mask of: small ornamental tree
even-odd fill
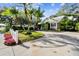
[[[60,21],[59,26],[59,27],[61,30],[65,30],[68,31],[66,30],[70,31],[74,29],[74,26],[72,25],[74,25],[72,20],[70,20],[66,17],[65,17]]]
[[[79,22],[77,22],[75,28],[76,31],[79,31]]]

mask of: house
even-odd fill
[[[58,28],[58,23],[66,16],[57,16],[55,17],[47,18],[42,22],[44,23],[48,22],[50,25],[50,29],[53,30],[57,30]],[[67,15],[68,19],[73,20],[73,21],[77,19],[78,18],[74,18],[73,16],[68,16]]]
[[[6,27],[6,25],[5,24],[1,24],[0,22],[0,31],[5,31]]]

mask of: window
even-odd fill
[[[56,23],[52,23],[51,26],[56,26]]]

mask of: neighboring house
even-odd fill
[[[6,25],[5,24],[1,24],[0,22],[0,31],[4,31],[6,29]]]
[[[59,16],[57,17],[56,17],[52,19],[53,21],[54,22],[50,23],[50,29],[55,30],[57,30],[58,26],[58,23],[62,20],[64,16]]]
[[[54,17],[50,19],[51,18],[46,18],[43,23],[47,23],[46,22],[50,23],[50,29],[55,30],[57,30],[58,26],[58,24],[63,18],[64,17],[66,16],[56,16],[58,17]],[[68,16],[67,15],[68,19],[72,20],[76,20],[77,18],[72,17],[74,16]]]

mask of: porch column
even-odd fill
[[[50,30],[51,28],[51,22],[50,24]]]
[[[57,22],[56,24],[56,31],[57,29]]]

